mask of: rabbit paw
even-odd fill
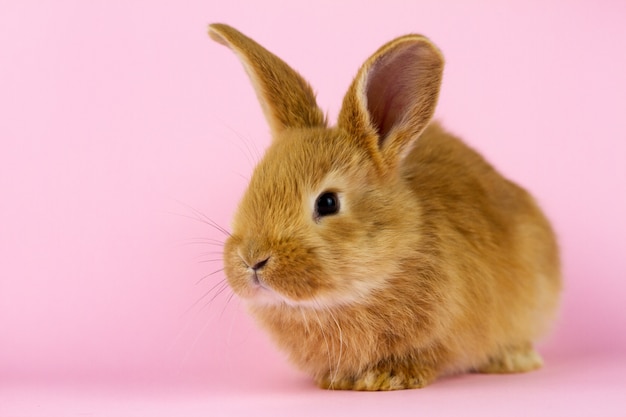
[[[327,374],[317,381],[318,385],[323,389],[338,390],[375,391],[385,391],[406,389],[421,388],[425,387],[435,379],[437,375],[435,371],[428,368],[395,364],[385,364],[369,368],[360,374],[353,376],[336,376],[332,374]]]
[[[543,362],[539,354],[529,345],[513,347],[505,349],[498,355],[491,357],[487,363],[476,370],[482,373],[513,373],[526,372],[538,369],[542,366]]]

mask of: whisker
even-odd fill
[[[200,238],[191,238],[184,242],[179,243],[181,246],[197,244],[218,244],[222,246],[226,243],[225,242],[217,239],[208,238],[202,237],[198,237]]]
[[[261,159],[261,155],[258,148],[256,147],[256,143],[248,137],[243,135],[227,124],[224,125],[239,139],[239,141],[246,147],[247,153],[239,146],[235,144],[245,155],[249,162],[252,167]],[[255,152],[253,152],[253,147],[254,149]]]
[[[222,268],[205,275],[199,279],[196,283],[196,285],[200,284],[202,281],[214,275],[223,271],[224,271],[224,268]],[[225,280],[226,279],[222,280],[225,281]]]
[[[209,241],[219,243],[224,243],[224,241],[222,240],[217,239],[213,238],[210,238],[206,236],[195,236],[197,237],[192,237],[187,240],[192,241]]]
[[[220,225],[212,219],[205,214],[191,207],[190,207],[200,218],[205,220],[207,224],[212,226],[219,231],[220,231],[227,236],[231,236],[231,233],[225,228]]]
[[[223,247],[224,245],[223,243],[213,242],[188,242],[180,245],[181,246],[201,245]]]
[[[212,246],[216,246],[223,247],[225,243],[221,242],[210,242],[206,241],[208,242],[189,242],[181,243],[180,246],[202,245]]]
[[[221,319],[229,303],[232,299],[234,297],[235,293],[231,291],[230,295],[228,297],[225,302],[223,307],[218,317],[218,320],[222,320]]]
[[[198,252],[191,258],[195,259],[212,260],[223,260],[223,251],[200,251],[202,252]]]
[[[213,302],[215,299],[227,289],[229,288],[228,282],[224,281],[224,285],[217,291],[209,301],[209,303]]]
[[[215,259],[211,259],[201,260],[197,262],[199,263],[206,263],[219,262],[223,262],[223,259],[221,258],[217,258]],[[203,256],[207,256],[205,255],[199,255],[199,257]],[[222,269],[216,272],[220,272],[224,269]]]
[[[232,335],[235,323],[235,320],[237,316],[237,313],[240,312],[240,307],[242,300],[241,298],[237,298],[237,303],[235,307],[233,315],[231,317],[230,323],[228,331],[226,340],[228,346],[231,346]],[[229,298],[230,299],[226,302],[228,303],[233,297],[234,295],[234,291]]]
[[[203,215],[203,217],[198,217],[172,212],[168,212],[169,214],[190,219],[201,223],[209,226],[222,233],[227,236],[232,235],[227,230],[215,222],[211,219]]]
[[[171,353],[174,348],[174,347],[181,338],[183,334],[184,333],[190,328],[192,324],[192,320],[187,320],[187,323],[178,330],[176,334],[173,338],[168,347],[167,351]],[[187,311],[187,312],[182,314],[179,318],[179,321],[183,317],[189,312]]]
[[[202,252],[198,254],[198,257],[214,255],[223,255],[223,252],[221,251],[205,251],[207,252]],[[222,259],[224,258],[219,258]]]
[[[198,334],[194,339],[186,354],[182,359],[180,363],[180,367],[182,370],[182,366],[188,362],[189,358],[196,347],[201,338],[205,333],[208,327],[212,320],[212,317],[207,317]]]
[[[214,285],[199,298],[185,311],[184,315],[186,315],[187,314],[208,296],[219,286],[222,285],[227,284],[226,279],[223,279]]]
[[[213,301],[225,291],[229,288],[229,284],[225,280],[220,283],[222,284],[215,293],[200,309],[200,311],[204,310],[206,307],[210,306]]]
[[[251,167],[253,168],[255,164],[250,151],[250,149],[246,144],[246,149],[245,149],[241,146],[233,142],[232,142],[244,155],[248,162]],[[245,144],[245,143],[246,142],[242,141],[241,142]]]
[[[217,289],[220,285],[227,286],[226,278],[224,279],[214,285],[207,291],[202,295],[188,308],[180,315],[179,319],[183,319],[187,315],[204,299]],[[169,346],[169,351],[171,351],[182,336],[192,325],[192,320],[187,320],[187,323],[177,332]],[[181,366],[186,362],[193,349],[193,346],[181,362]],[[203,307],[197,311],[195,317],[197,318],[203,310],[205,308]],[[199,334],[202,335],[203,331]],[[205,328],[208,323],[205,324]],[[193,344],[197,343],[197,339],[195,343]]]
[[[196,216],[192,216],[176,213],[171,213],[169,214],[177,215],[198,221],[208,225],[221,232],[227,236],[231,236],[230,232],[220,225],[203,213],[190,205],[178,200],[174,199],[177,203],[187,208],[193,212]]]
[[[234,173],[242,179],[247,183],[251,182],[250,181],[250,178],[245,176],[244,175],[239,173]]]

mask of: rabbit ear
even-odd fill
[[[337,125],[359,140],[366,142],[367,146],[375,152],[377,148],[383,159],[382,164],[395,165],[407,154],[413,143],[424,129],[432,117],[436,106],[442,76],[444,61],[440,52],[427,38],[417,35],[408,35],[396,39],[383,46],[364,63],[346,94]]]
[[[236,53],[243,65],[250,78],[267,120],[274,135],[287,128],[300,128],[321,126],[326,126],[326,121],[323,113],[316,104],[315,95],[308,83],[294,70],[279,58],[254,41],[228,25],[220,24],[210,24],[209,29],[209,34],[212,39],[228,47]]]

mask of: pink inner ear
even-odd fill
[[[396,50],[388,53],[375,62],[368,75],[366,88],[367,104],[371,122],[378,132],[382,142],[392,129],[404,120],[418,99],[420,76],[423,71],[421,63],[422,58],[427,58],[427,54],[421,53],[423,48],[419,43],[413,43],[400,47]]]

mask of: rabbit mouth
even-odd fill
[[[248,283],[247,300],[250,303],[259,306],[285,306],[298,307],[317,306],[317,303],[311,300],[301,300],[291,297],[285,293],[280,288],[276,288],[271,285],[264,279],[263,274],[253,270],[249,275]]]
[[[251,278],[251,284],[253,288],[259,288],[264,290],[273,291],[269,286],[258,273],[255,269],[252,273]]]
[[[267,304],[279,304],[285,302],[285,298],[269,285],[257,271],[252,271],[250,274],[248,286],[250,292],[250,297],[247,297],[249,301],[256,303]]]

